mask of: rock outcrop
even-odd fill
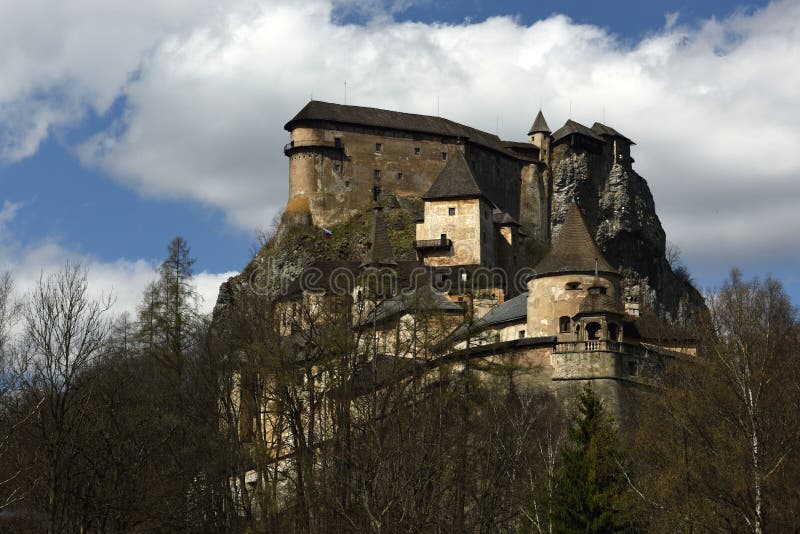
[[[554,162],[550,225],[552,236],[557,233],[573,200],[578,204],[594,232],[596,241],[605,255],[620,268],[624,279],[625,297],[638,303],[645,310],[649,309],[678,321],[694,305],[702,305],[702,297],[686,277],[676,275],[666,257],[666,236],[656,212],[654,199],[646,181],[628,166],[615,162],[608,172],[600,159],[587,152],[570,152]]]

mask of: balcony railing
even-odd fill
[[[607,340],[586,340],[582,341],[556,342],[553,348],[554,353],[591,352],[603,351],[610,352],[615,352],[634,355],[643,355],[644,351],[641,347],[619,342]]]
[[[452,246],[452,240],[446,238],[441,239],[417,240],[413,242],[414,247],[419,250],[449,250]]]

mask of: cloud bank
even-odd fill
[[[135,318],[138,305],[142,302],[143,292],[147,285],[157,277],[156,268],[159,262],[140,259],[132,260],[124,259],[108,262],[89,255],[66,249],[53,239],[46,239],[39,243],[24,245],[12,239],[15,216],[24,206],[6,201],[0,207],[0,272],[10,271],[14,279],[15,297],[21,299],[34,286],[41,276],[58,271],[63,268],[66,262],[80,263],[88,272],[90,295],[95,298],[111,295],[114,303],[111,312],[115,314],[128,313]],[[196,274],[193,282],[200,298],[198,303],[201,313],[209,313],[213,310],[220,284],[236,273],[209,273],[204,271]]]
[[[0,55],[0,66],[6,75],[0,86],[0,157],[10,160],[31,154],[53,126],[68,122],[88,109],[103,114],[118,97],[124,99],[124,112],[109,129],[98,132],[78,147],[83,163],[105,169],[113,178],[147,196],[190,199],[224,210],[231,224],[246,229],[266,225],[287,196],[287,161],[280,150],[288,137],[281,126],[311,98],[342,103],[346,79],[349,103],[434,115],[439,100],[441,115],[467,124],[517,140],[522,138],[540,105],[554,130],[569,117],[582,122],[604,121],[635,140],[636,169],[648,179],[669,238],[681,246],[690,264],[720,268],[755,257],[764,270],[775,264],[797,265],[800,186],[800,108],[797,104],[800,4],[793,1],[774,2],[760,11],[739,11],[728,18],[684,26],[676,13],[666,14],[664,28],[635,43],[624,42],[606,30],[555,15],[528,26],[511,17],[495,17],[479,23],[435,24],[399,22],[370,3],[376,14],[367,25],[337,24],[334,4],[325,1],[216,4],[207,0],[164,3],[148,0],[111,12],[95,0],[84,0],[77,11],[92,12],[88,21],[71,11],[38,42],[24,36],[34,22],[35,3],[0,24],[0,44],[25,48]]]

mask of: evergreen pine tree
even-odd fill
[[[617,463],[620,451],[613,419],[606,412],[601,401],[588,384],[581,393],[577,402],[577,413],[573,416],[568,435],[568,440],[561,453],[562,461],[551,506],[554,531],[561,533],[607,533],[628,531],[626,515],[621,508],[621,497],[624,491],[623,475]]]

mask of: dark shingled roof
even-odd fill
[[[493,211],[493,221],[495,225],[502,226],[521,226],[512,216],[507,213],[495,208]]]
[[[433,183],[429,189],[422,197],[424,200],[485,197],[479,186],[470,166],[463,155],[460,151],[456,151],[448,161],[444,168]]]
[[[599,122],[595,122],[592,127],[591,130],[597,134],[602,136],[617,137],[622,139],[632,145],[636,144],[632,140],[621,134],[614,129]]]
[[[383,214],[383,206],[376,206],[374,212],[373,223],[370,238],[370,249],[366,254],[363,261],[362,266],[378,267],[391,266],[396,266],[397,262],[393,254],[391,244],[388,236],[386,224]]]
[[[598,263],[598,268],[600,272],[617,274],[617,272],[605,258],[597,246],[591,235],[585,219],[577,205],[574,201],[559,232],[555,237],[552,248],[535,267],[537,278],[547,274],[570,272],[583,272],[590,273],[594,272],[596,258]]]
[[[579,310],[577,315],[585,314],[610,313],[622,315],[624,310],[613,296],[605,294],[590,294],[579,304]]]
[[[545,133],[552,133],[545,119],[541,110],[540,109],[532,125],[528,134],[529,135],[540,132]]]
[[[438,292],[431,286],[429,279],[421,279],[418,288],[402,292],[394,297],[380,302],[357,326],[362,327],[372,326],[373,322],[378,323],[414,311],[423,311],[464,314],[464,307],[454,302],[443,293]]]
[[[508,154],[499,137],[440,117],[413,114],[375,108],[338,104],[312,100],[294,116],[284,127],[289,132],[300,123],[307,121],[323,121],[391,129],[403,131],[424,133],[443,136],[467,138],[472,142],[503,153]]]
[[[511,299],[508,300],[493,309],[475,323],[475,326],[481,329],[487,328],[491,326],[520,321],[521,320],[527,320],[527,301],[528,293],[524,292]]]
[[[684,328],[671,324],[651,313],[645,313],[635,319],[632,325],[635,331],[630,333],[631,337],[636,337],[645,340],[691,342],[696,340],[696,336],[691,332]]]
[[[591,129],[570,119],[562,127],[552,134],[552,140],[554,144],[572,134],[580,134],[600,142],[606,142],[603,138],[598,135]]]
[[[450,337],[454,339],[458,339],[466,335],[469,330],[473,333],[477,333],[490,328],[521,322],[527,321],[527,301],[528,293],[524,292],[511,299],[508,300],[492,309],[485,315],[470,325],[464,323],[451,333]]]

